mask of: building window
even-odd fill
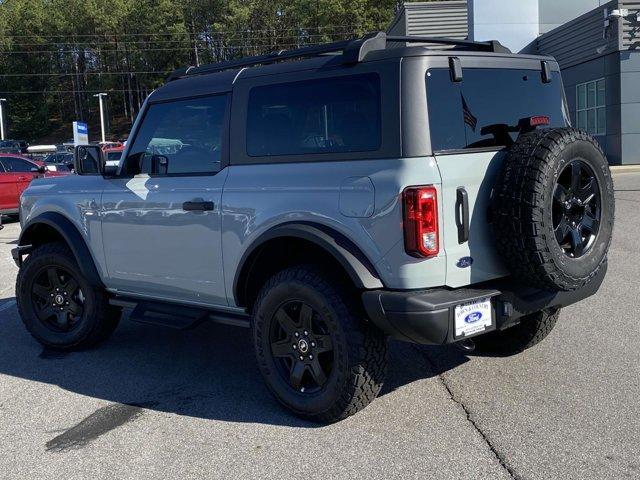
[[[583,130],[592,135],[605,135],[606,133],[605,78],[577,85],[577,95],[576,124],[577,128]]]

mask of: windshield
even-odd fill
[[[543,83],[540,71],[532,70],[498,69],[464,69],[463,82],[452,82],[449,69],[432,69],[427,72],[426,78],[430,131],[433,151],[438,151],[502,147],[508,145],[517,138],[519,132],[517,127],[521,119],[537,116],[549,117],[549,127],[564,127],[568,125],[562,82],[559,72],[552,72],[551,83]]]

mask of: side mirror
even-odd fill
[[[105,162],[102,148],[98,145],[84,145],[82,146],[76,146],[74,152],[74,168],[77,175],[102,175],[104,171]]]
[[[152,156],[151,160],[152,164],[152,172],[156,174],[164,175],[168,173],[169,163],[169,158],[164,155],[159,155],[157,154]]]
[[[47,169],[45,166],[41,166],[37,167],[33,167],[29,170],[33,173],[43,174],[46,173]]]

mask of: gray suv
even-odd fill
[[[512,54],[497,42],[478,43],[432,38],[389,37],[381,33],[358,39],[178,71],[146,100],[118,166],[107,165],[97,145],[76,148],[76,176],[35,180],[21,198],[22,233],[13,255],[19,267],[16,298],[23,323],[37,340],[50,348],[81,349],[106,338],[117,326],[123,308],[132,308],[131,319],[185,329],[209,320],[251,328],[259,368],[273,396],[296,414],[318,422],[334,422],[361,410],[378,395],[385,377],[387,337],[422,344],[459,344],[462,348],[502,354],[517,353],[541,341],[555,325],[560,309],[596,293],[603,280],[614,217],[613,186],[607,162],[598,144],[586,134],[571,128],[558,65],[552,58]]]

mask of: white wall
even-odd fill
[[[539,34],[539,5],[538,0],[468,0],[469,30],[469,38],[474,41],[497,40],[514,52],[519,52],[532,42]],[[565,0],[554,0],[559,3]]]

